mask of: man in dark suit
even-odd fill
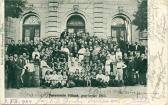
[[[129,50],[131,51],[135,51],[135,48],[133,43],[129,45]]]
[[[146,76],[147,70],[147,59],[145,58],[145,54],[141,54],[140,68],[139,72],[139,76],[140,84],[142,85],[146,85],[147,80]]]
[[[135,60],[135,65],[136,77],[137,77],[135,82],[138,83],[139,81],[139,77],[138,79],[139,72],[141,68],[142,64],[141,66],[141,61],[140,52],[138,50],[135,55],[134,62]]]
[[[140,45],[136,42],[135,41],[134,50],[136,51],[140,51]]]
[[[66,29],[61,33],[60,38],[61,39],[65,39],[65,38],[68,34],[67,30]]]
[[[141,44],[140,45],[140,52],[141,54],[145,53],[145,46]]]
[[[12,40],[11,41],[7,48],[7,54],[10,55],[11,54],[12,56],[15,52],[16,54],[16,47],[15,42],[16,41]]]
[[[18,55],[21,55],[23,53],[22,50],[23,46],[22,48],[22,44],[21,40],[18,40],[18,44],[16,45],[16,49],[14,50],[16,50]]]
[[[7,88],[13,88],[14,86],[14,73],[15,73],[14,69],[13,65],[14,67],[13,56],[14,55],[10,55],[9,58],[5,63],[5,70],[7,70],[7,75],[6,73],[7,79]]]
[[[29,57],[30,60],[32,58],[32,54],[34,50],[35,47],[32,39],[28,45],[27,44],[27,49]]]

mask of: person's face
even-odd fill
[[[31,40],[30,43],[33,44],[33,40]]]
[[[63,75],[66,75],[66,72],[63,72]]]
[[[74,62],[71,62],[71,65],[74,66]]]
[[[26,57],[27,56],[26,53],[23,53],[23,56]]]
[[[102,71],[99,71],[99,74],[102,74]]]
[[[136,45],[139,43],[135,42],[135,46]]]
[[[10,56],[9,59],[11,61],[13,61],[13,56]]]
[[[15,44],[15,43],[12,39],[11,44]]]
[[[108,72],[106,72],[105,75],[108,76]]]
[[[16,59],[18,57],[17,54],[14,54],[14,58]]]
[[[19,58],[22,59],[23,57],[23,55],[20,55]]]
[[[110,75],[113,75],[113,72],[110,72]]]
[[[18,44],[21,44],[21,41],[19,39]]]
[[[136,54],[137,57],[140,57],[140,53],[138,51]]]
[[[124,53],[124,57],[127,57],[127,53]]]
[[[133,52],[130,52],[130,56],[133,56]]]
[[[36,51],[37,51],[37,48],[33,49]]]
[[[129,62],[132,62],[133,60],[131,56],[129,59]]]
[[[54,76],[56,73],[56,71],[53,71]]]
[[[141,54],[141,58],[144,59],[145,57],[145,55],[143,54]]]
[[[112,55],[114,55],[114,52],[111,52]]]
[[[30,63],[33,63],[33,60],[30,60]]]
[[[47,71],[47,75],[51,74],[50,73],[50,71]]]

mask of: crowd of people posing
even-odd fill
[[[147,61],[147,48],[144,46],[136,42],[133,44],[123,41],[122,39],[116,43],[113,39],[101,39],[96,36],[90,36],[89,33],[74,33],[70,34],[64,31],[59,38],[49,38],[45,40],[20,42],[20,39],[17,44],[13,39],[11,43],[7,45],[5,65],[5,72],[7,88],[11,88],[32,87],[40,87],[38,86],[54,88],[71,87],[85,87],[89,86],[96,87],[119,86],[127,85],[131,86],[139,84],[142,85],[146,85]]]

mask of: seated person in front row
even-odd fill
[[[99,70],[99,72],[96,76],[97,84],[99,87],[103,87],[104,86],[104,82],[103,78],[104,80],[104,75],[103,75],[101,70]]]
[[[99,72],[96,76],[97,83],[98,87],[106,87],[107,84],[109,80],[109,77],[108,76],[103,74],[101,70],[99,70]]]
[[[58,88],[62,88],[62,83],[63,77],[61,73],[62,72],[58,72],[58,82],[56,87]]]
[[[50,79],[51,82],[50,87],[51,87],[53,88],[57,86],[58,82],[58,76],[56,72],[57,71],[53,71]]]
[[[96,87],[97,86],[96,73],[95,71],[92,71],[91,76],[91,85],[92,87]]]
[[[63,77],[62,82],[62,86],[65,87],[67,86],[67,83],[68,77],[66,73],[67,72],[63,72],[63,76],[61,77]]]
[[[115,86],[116,85],[115,78],[115,74],[112,72],[110,72],[109,78],[110,76],[109,85],[110,86]]]
[[[104,87],[106,87],[110,84],[109,83],[110,78],[108,72],[105,72],[104,79],[103,78],[104,83]]]
[[[75,87],[75,81],[74,83],[75,78],[74,80],[75,77],[73,72],[70,72],[68,77],[67,86],[69,88]]]
[[[91,76],[90,72],[87,72],[85,76],[85,86],[88,86],[86,87],[91,86]]]
[[[58,75],[55,70],[54,72],[53,70],[53,72],[50,79],[51,82],[50,87],[53,88],[62,88],[64,86],[62,85],[66,83],[64,82],[63,84],[63,77],[61,73],[62,72],[58,72]]]
[[[85,72],[83,71],[79,73],[79,78],[78,83],[79,81],[79,87],[83,87],[84,85]]]
[[[80,77],[79,69],[76,69],[76,70],[73,76],[74,76],[73,80],[76,86],[79,87],[79,83],[80,85],[79,80],[79,75]]]
[[[49,70],[47,71],[46,72],[44,78],[44,85],[48,87],[50,86],[51,82],[50,83],[51,79],[51,74]]]

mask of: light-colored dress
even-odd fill
[[[79,62],[80,62],[84,59],[84,55],[86,51],[86,49],[85,48],[81,48],[78,52],[79,56]]]
[[[123,62],[117,62],[116,69],[116,78],[114,79],[119,80],[123,80],[123,69],[127,67],[126,66]]]
[[[47,64],[43,59],[40,64],[40,66],[42,74],[42,78],[43,80],[46,72],[46,71],[50,70],[48,71],[53,71]]]
[[[111,62],[110,58],[109,60],[106,60],[105,67],[105,73],[106,71],[109,75],[110,74],[111,66],[110,67]]]

